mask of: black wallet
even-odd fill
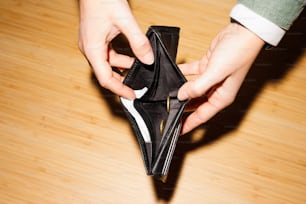
[[[133,89],[136,95],[136,100],[130,100],[121,98],[121,102],[137,138],[141,151],[146,169],[147,175],[153,175],[160,179],[166,178],[176,145],[181,129],[181,118],[187,101],[179,101],[177,97],[178,89],[187,81],[175,63],[180,29],[177,27],[151,26],[146,33],[153,49],[155,61],[152,65],[146,65],[136,59],[126,77],[123,83]]]

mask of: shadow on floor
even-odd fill
[[[193,133],[180,137],[174,155],[170,168],[166,184],[152,178],[152,182],[158,200],[170,201],[175,191],[180,175],[180,173],[184,165],[185,156],[190,152],[198,148],[203,148],[207,145],[221,139],[228,133],[237,128],[243,119],[250,106],[262,89],[267,83],[278,83],[285,76],[287,72],[294,68],[300,57],[305,53],[306,47],[306,11],[304,11],[291,29],[286,35],[278,47],[271,50],[263,50],[258,57],[246,78],[239,92],[236,100],[232,105],[221,112],[200,128],[204,128],[206,131],[201,140],[197,141],[196,143],[192,143],[191,137]],[[116,98],[113,94],[97,85],[101,91],[101,94],[108,103],[110,109],[116,116],[126,118],[121,107]],[[120,53],[129,53],[129,49],[121,48]],[[96,80],[93,80],[96,84]]]

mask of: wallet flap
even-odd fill
[[[162,44],[167,51],[173,62],[176,62],[177,49],[179,40],[179,36],[180,28],[176,27],[156,26],[151,26],[148,31],[147,34],[148,38],[152,34],[156,35],[162,43]]]

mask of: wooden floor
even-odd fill
[[[138,146],[130,126],[123,112],[116,96],[98,86],[87,62],[77,48],[78,28],[78,0],[55,0],[51,1],[29,0],[1,0],[0,5],[0,203],[7,204],[30,203],[40,204],[45,203],[97,204],[106,203],[170,203],[179,204],[192,203],[225,204],[274,203],[306,203],[306,36],[306,18],[305,11],[278,48],[268,51],[263,51],[254,65],[243,86],[235,103],[206,124],[189,135],[180,138],[166,185],[155,181],[146,175]],[[144,32],[151,25],[181,26],[181,34],[178,57],[178,62],[188,62],[200,58],[208,47],[210,41],[217,32],[230,21],[228,15],[235,1],[231,0],[208,1],[160,0],[130,0],[133,11]]]

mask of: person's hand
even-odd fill
[[[127,0],[80,0],[80,19],[79,42],[79,48],[84,53],[92,67],[99,82],[102,86],[123,97],[130,99],[136,98],[133,91],[122,83],[123,77],[112,70],[111,66],[115,66],[121,68],[129,68],[133,62],[134,58],[123,55],[117,53],[111,48],[110,43],[119,33],[123,33],[127,38],[136,57],[146,64],[152,64],[154,60],[152,49],[148,40],[139,27],[131,12]]]
[[[246,75],[264,44],[264,41],[250,31],[240,25],[235,23],[232,23],[224,29],[213,39],[209,48],[206,54],[201,60],[179,66],[184,75],[200,75],[196,78],[191,80],[186,83],[179,89],[178,96],[179,100],[206,98],[203,100],[197,100],[201,103],[195,105],[195,111],[189,115],[183,123],[182,134],[184,134],[194,129],[194,128],[207,121],[224,108],[233,102],[240,87]]]

